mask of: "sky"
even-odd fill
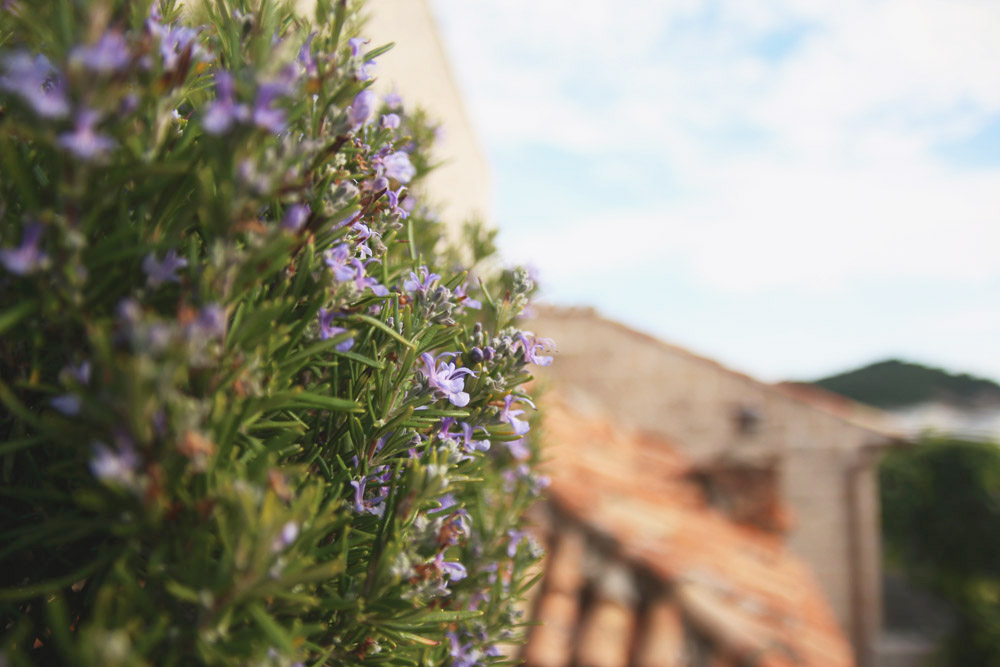
[[[986,0],[703,0],[431,0],[469,114],[493,168],[494,211],[503,256],[537,267],[546,303],[595,306],[600,313],[767,380],[813,379],[892,356],[1000,380],[1000,69],[1000,4]]]

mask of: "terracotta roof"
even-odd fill
[[[561,667],[574,664],[612,667],[674,665],[686,650],[685,631],[703,637],[715,657],[704,664],[805,665],[832,667],[854,665],[851,650],[809,570],[788,551],[780,535],[733,522],[709,506],[698,485],[691,481],[689,463],[661,439],[619,428],[604,418],[576,415],[552,397],[545,404],[545,437],[549,449],[550,501],[558,518],[547,538],[550,548],[546,578],[535,606],[535,617],[544,623],[531,634],[524,656],[530,666]],[[589,545],[606,544],[600,564],[587,565]]]

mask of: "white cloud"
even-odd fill
[[[941,142],[971,133],[1000,108],[1000,6],[969,0],[808,1],[728,0],[712,15],[705,15],[702,2],[525,0],[434,1],[482,132],[495,151],[511,145],[547,145],[579,154],[581,159],[621,164],[622,149],[661,157],[677,178],[685,197],[632,203],[638,213],[619,221],[619,228],[649,235],[622,260],[622,264],[681,257],[703,282],[718,288],[744,291],[785,284],[826,290],[848,281],[890,275],[979,279],[999,271],[991,249],[1000,246],[1000,170],[972,172],[941,163],[932,150]],[[606,210],[575,211],[570,208],[518,247],[512,238],[507,250],[519,258],[531,257],[554,279],[566,279],[610,259],[595,238],[621,210],[622,202],[609,200]],[[800,31],[800,42],[790,57],[773,61],[751,48],[777,31]],[[763,138],[759,146],[726,146],[729,127],[751,127]]]
[[[543,186],[526,193],[496,189],[503,213],[500,241],[507,258],[538,264],[547,293],[556,300],[589,301],[605,312],[771,379],[818,376],[892,354],[1000,378],[995,352],[1000,276],[1000,155],[993,166],[956,165],[943,159],[941,145],[971,137],[1000,114],[1000,5],[979,0],[727,0],[717,2],[641,0],[432,0],[481,135],[508,175],[506,182],[548,182],[559,191],[557,206]],[[581,187],[573,194],[566,175],[545,169],[572,170]],[[611,192],[604,204],[593,192]]]

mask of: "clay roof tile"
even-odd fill
[[[658,656],[669,655],[684,639],[676,639],[677,622],[665,600],[670,600],[679,615],[739,664],[844,667],[853,665],[851,649],[809,570],[790,553],[779,534],[735,523],[711,507],[687,474],[691,467],[666,442],[610,426],[605,419],[575,414],[552,397],[546,404],[546,428],[550,460],[547,471],[552,479],[550,499],[557,509],[583,529],[614,544],[620,558],[657,580],[669,598],[657,593],[644,607],[630,607],[622,600],[590,599],[586,610],[566,599],[572,588],[580,589],[580,570],[568,561],[584,558],[580,532],[560,535],[546,568],[552,580],[539,606],[538,620],[555,619],[551,632],[535,628],[525,655],[529,664],[544,667],[566,665],[551,657],[560,650],[568,652],[559,659],[569,661],[570,642],[577,641],[581,651],[575,664],[618,664],[606,654],[622,655],[620,646],[609,647],[612,626],[631,637],[637,625],[633,664],[649,667],[666,663]],[[648,630],[651,623],[671,628],[662,641]],[[580,625],[576,630],[566,629],[569,623]],[[595,646],[606,646],[603,654]]]

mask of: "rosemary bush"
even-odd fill
[[[544,483],[529,465],[538,456],[526,442],[528,364],[548,364],[550,343],[513,328],[533,288],[525,271],[493,273],[491,234],[469,225],[463,244],[448,244],[417,196],[433,132],[416,112],[405,111],[395,94],[380,100],[371,89],[372,61],[383,51],[361,39],[355,3],[320,1],[309,20],[267,0],[215,0],[200,3],[4,0],[0,19],[0,664],[145,665],[484,664],[503,661],[496,644],[516,639],[519,622],[513,609],[538,550],[520,529],[523,510]]]

